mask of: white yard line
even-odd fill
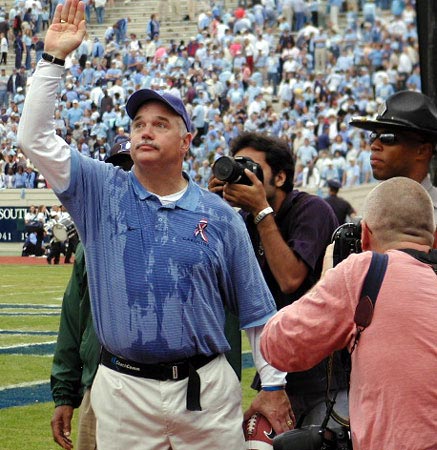
[[[0,350],[19,349],[19,348],[36,346],[43,345],[51,344],[55,344],[56,343],[56,339],[55,341],[50,341],[35,343],[23,344],[19,344],[17,345],[0,347]]]
[[[0,386],[0,391],[4,391],[9,389],[22,388],[29,387],[37,385],[46,384],[48,383],[48,380],[38,380],[36,381],[35,381],[20,383],[12,385],[4,386]]]

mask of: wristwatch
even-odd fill
[[[63,66],[65,65],[65,60],[58,58],[45,52],[43,52],[42,55],[42,59],[51,63]]]

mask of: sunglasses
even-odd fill
[[[371,144],[377,139],[379,139],[382,144],[387,145],[392,145],[396,144],[397,141],[398,143],[398,136],[394,133],[383,133],[371,132],[369,136],[369,143]]]
[[[427,141],[425,141],[415,137],[400,133],[390,133],[384,132],[386,133],[371,132],[369,136],[369,144],[372,144],[378,138],[383,145],[395,145],[396,143],[405,142],[423,143]]]

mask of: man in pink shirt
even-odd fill
[[[364,331],[353,353],[349,403],[353,450],[421,450],[437,448],[437,344],[435,322],[437,315],[437,279],[435,271],[437,259],[432,251],[435,226],[432,200],[423,187],[412,179],[395,177],[381,183],[370,192],[364,205],[361,237],[363,253],[351,255],[332,270],[332,243],[325,258],[325,274],[316,286],[299,300],[279,311],[265,326],[261,340],[261,350],[266,360],[277,369],[290,372],[307,370],[332,352],[352,345],[356,332],[354,314],[372,255],[369,250],[388,254],[388,265],[376,303],[372,321]],[[405,249],[416,251],[421,260],[403,251]]]

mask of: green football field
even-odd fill
[[[68,265],[51,266],[47,265],[0,265],[0,450],[51,450],[61,448],[52,441],[50,422],[53,411],[53,405],[50,400],[49,379],[51,365],[58,327],[63,293],[71,273],[72,266]],[[249,385],[255,370],[246,362],[242,380],[243,396],[243,408],[247,407],[254,394]],[[243,335],[243,352],[249,352],[249,346]]]

